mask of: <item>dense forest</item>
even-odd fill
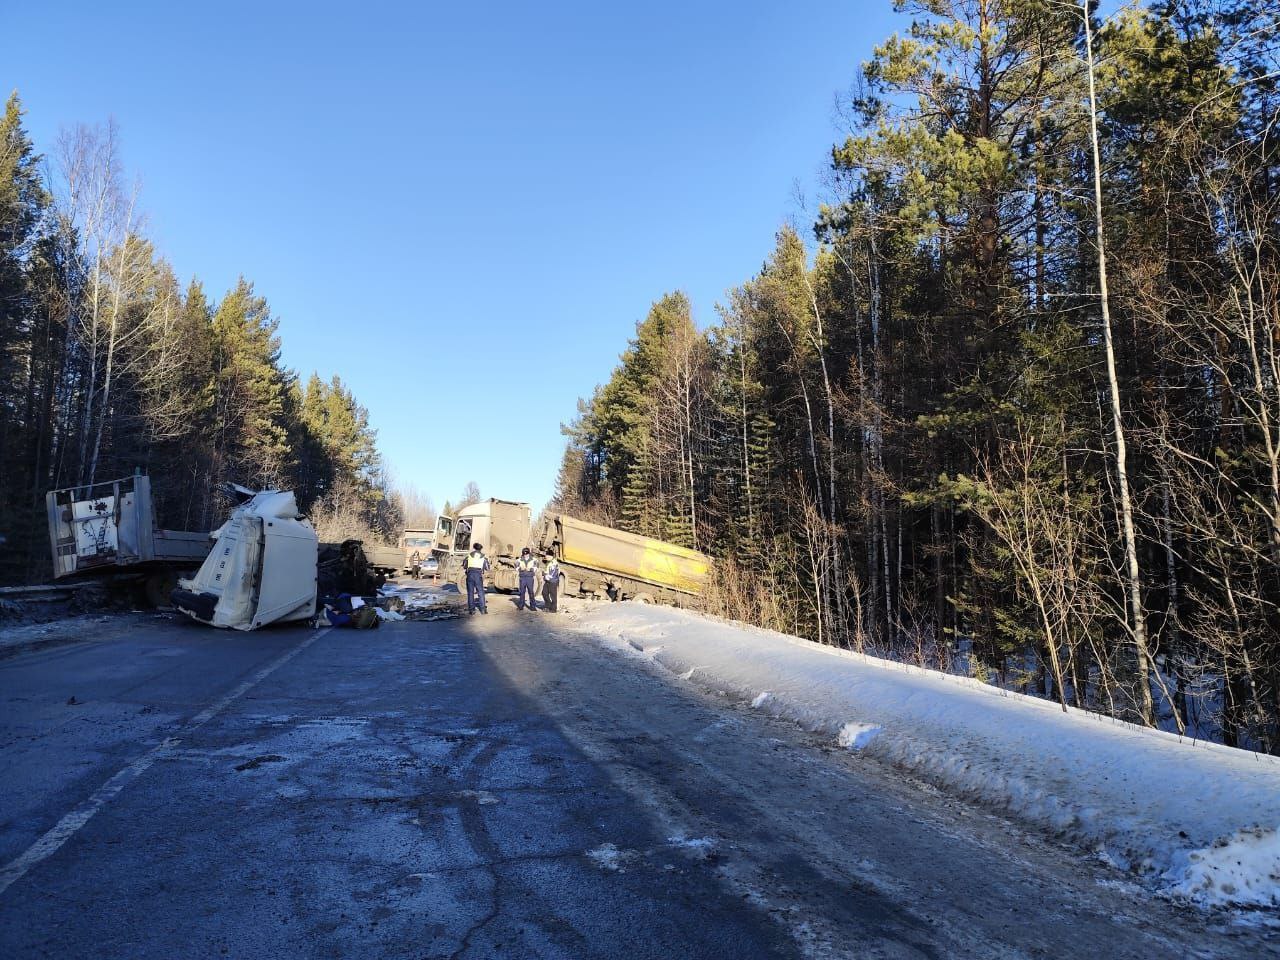
[[[265,298],[244,278],[217,300],[196,279],[184,284],[144,235],[137,191],[126,186],[114,125],[65,130],[48,158],[38,154],[25,129],[19,96],[12,94],[0,119],[0,537],[0,583],[49,579],[50,563],[43,494],[49,489],[84,485],[144,470],[152,476],[161,526],[204,531],[221,522],[226,507],[219,490],[224,483],[295,489],[305,510],[312,510],[323,535],[387,535],[399,530],[401,504],[389,487],[366,411],[339,378],[312,376],[304,383],[282,363],[276,321]]]
[[[728,295],[715,323],[699,328],[684,294],[670,292],[653,303],[612,375],[570,423],[556,506],[704,550],[716,557],[713,610],[824,642],[938,667],[1138,722],[1280,752],[1280,142],[1277,138],[1280,8],[1254,0],[1168,0],[1102,17],[1060,0],[922,0],[898,4],[905,28],[878,47],[857,76],[843,113],[849,134],[831,150],[826,202],[803,227],[784,226],[760,271]]]

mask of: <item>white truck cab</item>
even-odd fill
[[[448,580],[458,581],[461,577],[462,562],[474,543],[481,543],[492,566],[485,585],[503,589],[516,590],[517,582],[515,563],[521,549],[528,544],[531,531],[531,510],[528,503],[491,498],[462,508],[454,517],[437,517],[434,550],[440,558],[442,575]]]

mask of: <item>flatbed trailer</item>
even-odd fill
[[[214,544],[207,532],[165,530],[157,527],[150,478],[139,473],[130,477],[47,492],[46,507],[55,582],[66,578],[113,577],[122,573],[134,575],[143,584],[148,599],[156,606],[165,605],[179,575],[198,570]]]

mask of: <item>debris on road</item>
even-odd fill
[[[432,621],[452,619],[459,615],[459,595],[456,589],[451,590],[452,584],[436,587],[432,585],[416,583],[403,585],[393,583],[383,586],[379,603],[386,602],[388,610],[394,610],[402,614],[404,619],[412,621]]]
[[[601,869],[614,872],[624,869],[627,864],[638,859],[639,855],[635,850],[619,849],[614,843],[605,843],[585,853],[587,858]]]
[[[323,615],[317,618],[317,622],[324,621],[330,626],[357,629],[373,629],[380,625],[384,612],[372,603],[368,603],[361,597],[343,593],[333,598],[327,597],[323,600]]]

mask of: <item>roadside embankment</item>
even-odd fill
[[[833,738],[843,746],[894,765],[950,791],[1016,815],[1097,856],[1154,882],[1163,893],[1207,905],[1280,907],[1280,758],[1187,739],[992,687],[979,682],[828,647],[784,635],[671,609],[623,603],[578,606],[572,615],[580,627],[616,647],[643,656],[676,675]]]

